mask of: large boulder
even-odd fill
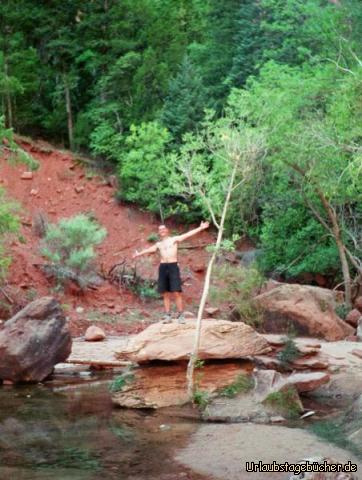
[[[287,332],[292,324],[298,334],[324,338],[330,341],[335,341],[340,340],[354,333],[354,329],[335,314],[335,309],[338,304],[338,293],[323,288],[296,284],[279,284],[278,286],[256,297],[255,302],[264,312],[264,327],[266,331],[276,333]]]
[[[188,360],[193,349],[196,329],[196,320],[187,320],[184,324],[174,323],[165,324],[159,322],[150,326],[130,340],[125,350],[115,353],[118,358],[127,359],[138,363],[142,363],[157,360],[171,361]],[[251,327],[241,322],[233,322],[222,320],[213,320],[209,319],[202,322],[200,347],[198,355],[199,359],[238,359],[266,353],[271,350],[267,341]]]
[[[0,379],[16,382],[36,382],[44,380],[52,371],[55,364],[65,361],[70,354],[72,342],[64,314],[57,300],[52,297],[43,297],[32,302],[12,318],[6,322],[4,327],[0,332]]]

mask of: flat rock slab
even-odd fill
[[[197,432],[193,434],[190,441],[186,447],[178,451],[175,457],[176,461],[192,469],[197,473],[208,475],[215,480],[285,480],[289,478],[289,474],[274,472],[275,473],[246,472],[246,462],[261,462],[270,464],[274,461],[278,463],[296,463],[305,458],[320,456],[331,458],[344,463],[350,460],[358,465],[358,473],[362,468],[362,463],[348,452],[329,443],[325,443],[309,432],[296,428],[289,428],[281,426],[246,424],[237,424],[215,425],[207,424],[200,427]]]
[[[131,335],[126,337],[109,337],[101,342],[87,342],[82,338],[74,339],[71,353],[66,363],[77,364],[81,364],[104,367],[115,367],[127,365],[131,362],[121,360],[115,357],[115,352],[125,348],[132,337]]]
[[[155,360],[171,361],[188,360],[193,349],[196,327],[196,322],[188,319],[183,325],[176,322],[165,324],[159,322],[148,327],[130,341],[126,348],[120,348],[117,353],[117,358],[130,360],[139,363],[149,362]],[[233,322],[222,320],[207,319],[202,321],[200,347],[198,357],[202,359],[239,359],[267,353],[272,350],[267,341],[251,327],[242,322]]]

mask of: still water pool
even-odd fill
[[[0,387],[0,479],[19,480],[133,480],[156,479],[167,480],[204,478],[194,474],[174,462],[173,453],[176,448],[183,446],[197,425],[193,422],[151,412],[141,412],[117,409],[112,406],[108,389],[110,382],[103,381],[81,385],[60,386],[55,388],[40,385],[29,387]]]

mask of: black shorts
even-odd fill
[[[162,293],[167,292],[182,292],[181,284],[181,280],[179,267],[177,262],[172,263],[161,263],[159,267],[158,288],[158,292],[162,294]]]

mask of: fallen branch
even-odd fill
[[[13,299],[7,294],[3,288],[0,288],[0,291],[9,302],[9,303],[13,305],[15,303]]]

